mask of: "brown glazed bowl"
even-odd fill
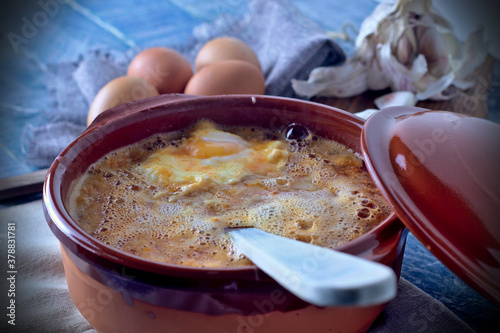
[[[363,120],[344,111],[316,103],[278,97],[240,95],[201,97],[181,95],[163,95],[134,102],[114,108],[100,115],[88,129],[59,155],[49,170],[44,186],[43,200],[45,216],[52,231],[60,241],[63,260],[69,291],[76,306],[87,320],[100,332],[333,332],[366,332],[387,304],[362,307],[317,307],[297,298],[256,267],[215,269],[209,268],[198,268],[154,262],[117,250],[95,239],[80,228],[70,216],[66,208],[70,186],[91,164],[107,153],[158,133],[179,130],[205,117],[221,124],[261,126],[280,130],[292,123],[301,123],[319,135],[336,140],[361,154],[360,138]],[[399,278],[407,230],[394,213],[373,230],[342,246],[338,250],[382,263],[393,268]]]

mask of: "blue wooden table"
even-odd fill
[[[2,33],[0,54],[0,178],[24,174],[38,169],[26,163],[23,135],[29,127],[43,122],[44,112],[50,112],[51,108],[45,80],[48,67],[52,64],[75,61],[83,54],[95,49],[123,51],[136,47],[154,45],[156,40],[166,40],[173,44],[180,43],[189,38],[194,28],[201,23],[212,21],[221,15],[241,16],[247,11],[248,1],[238,0],[208,1],[192,0],[149,1],[143,0],[126,1],[70,0],[30,0],[19,2],[10,1],[2,4],[0,26]],[[500,309],[494,306],[466,285],[438,261],[410,233],[404,260],[402,276],[442,302],[473,328],[479,331],[487,331],[493,327],[500,327]],[[358,28],[363,19],[370,14],[377,3],[371,0],[342,1],[300,0],[291,0],[302,12],[327,30],[340,31],[344,22],[350,22]],[[353,47],[352,43],[339,41],[349,55]]]

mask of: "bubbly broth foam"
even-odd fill
[[[203,121],[201,128],[235,134],[246,142],[239,155],[263,147],[258,153],[270,164],[265,174],[249,167],[230,182],[217,175],[227,175],[226,165],[216,156],[219,173],[212,173],[211,176],[194,178],[190,183],[183,180],[177,183],[165,181],[161,176],[172,173],[162,169],[155,158],[167,152],[169,158],[183,158],[192,137],[200,125],[181,131],[153,136],[136,144],[121,148],[105,156],[91,166],[84,175],[73,184],[69,204],[70,214],[80,227],[97,239],[120,250],[152,260],[176,264],[203,267],[229,267],[251,265],[250,261],[238,251],[224,231],[225,227],[253,226],[274,234],[330,248],[335,248],[371,230],[392,213],[367,172],[361,157],[337,142],[320,137],[306,130],[300,138],[286,137],[288,133],[249,127],[223,127]],[[201,157],[201,169],[210,174],[210,163]],[[179,174],[188,177],[189,169],[180,169]],[[232,158],[233,153],[224,152],[226,158]],[[247,158],[233,162],[249,163]]]

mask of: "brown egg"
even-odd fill
[[[160,94],[175,93],[182,93],[187,83],[193,74],[191,65],[187,59],[181,54],[174,50],[163,47],[153,47],[145,50],[139,53],[131,62],[128,68],[127,75],[132,76],[140,77],[146,80],[158,90]]]
[[[199,51],[195,60],[195,70],[198,71],[203,67],[214,62],[224,60],[235,59],[245,61],[254,65],[261,71],[260,63],[256,54],[249,46],[237,38],[229,37],[219,37],[207,42]]]
[[[204,95],[243,94],[264,94],[265,88],[265,80],[263,74],[255,66],[240,60],[223,60],[205,66],[192,77],[188,83],[185,90],[185,94],[198,95]]]
[[[87,126],[102,112],[115,106],[139,99],[159,95],[157,89],[149,84],[148,82],[141,78],[130,76],[123,76],[115,79],[106,84],[96,95],[90,107],[87,119]]]

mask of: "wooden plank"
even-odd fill
[[[48,169],[43,169],[27,174],[6,178],[0,179],[0,201],[12,199],[31,194],[40,193],[42,190],[43,185]]]

